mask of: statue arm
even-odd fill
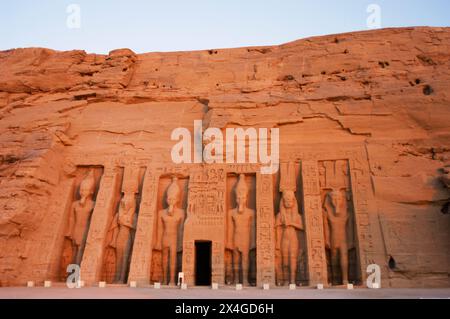
[[[250,250],[252,249],[256,249],[256,226],[257,228],[256,221],[256,212],[252,210],[252,212],[250,220],[250,229],[251,237],[250,246]]]
[[[330,218],[329,210],[330,208],[327,200],[325,197],[325,202],[323,206],[323,224],[324,230],[325,244],[326,248],[330,248],[331,246],[330,234],[329,223],[329,216]]]
[[[280,216],[280,212],[278,215],[277,213],[276,220],[275,232],[276,238],[276,250],[281,250],[282,231],[281,227]]]
[[[116,214],[112,220],[110,226],[111,237],[110,246],[112,247],[116,247],[116,243],[118,234],[118,226],[119,228],[118,221],[118,213],[116,213]]]
[[[226,240],[226,248],[229,249],[233,249],[233,237],[234,225],[231,211],[227,211],[227,221]]]
[[[185,220],[186,218],[184,210],[180,210],[179,213],[180,214],[178,223],[177,234],[177,252],[182,252],[183,248],[184,227]]]
[[[74,227],[75,225],[75,220],[76,216],[74,204],[72,203],[70,208],[69,217],[69,223],[66,235],[66,237],[73,238]]]
[[[291,225],[298,230],[303,230],[303,224],[302,219],[300,214],[296,213],[295,213],[293,221],[291,221]]]
[[[159,211],[157,217],[157,227],[156,231],[157,233],[156,242],[153,249],[160,250],[162,249],[162,241],[163,229],[162,215],[161,211]]]

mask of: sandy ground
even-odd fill
[[[0,299],[52,299],[56,298],[71,299],[168,299],[214,299],[218,298],[231,299],[362,299],[418,299],[427,298],[450,299],[450,288],[444,289],[378,289],[356,288],[352,290],[348,290],[344,288],[331,288],[320,290],[309,288],[300,288],[296,290],[290,290],[286,288],[275,288],[268,290],[264,290],[256,288],[245,288],[241,291],[237,291],[230,287],[225,287],[218,290],[214,290],[204,287],[195,287],[182,290],[175,288],[164,288],[159,289],[147,288],[112,287],[103,288],[93,287],[76,288],[72,289],[62,286],[49,288],[39,287],[30,288],[24,287],[10,287],[0,288]]]

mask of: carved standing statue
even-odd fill
[[[324,229],[328,238],[331,251],[331,267],[334,274],[339,265],[340,266],[342,277],[342,284],[348,284],[348,256],[349,244],[347,241],[347,226],[349,218],[346,202],[346,196],[339,189],[335,189],[327,193],[324,204],[324,210],[326,221],[328,225],[328,229]]]
[[[68,231],[65,237],[72,241],[73,263],[80,265],[81,262],[89,226],[90,218],[94,208],[95,203],[93,199],[95,184],[95,178],[91,169],[81,183],[79,189],[80,199],[75,201],[72,205],[70,211],[69,224]]]
[[[239,282],[239,270],[242,269],[243,277],[243,285],[248,285],[249,279],[250,251],[255,248],[255,241],[253,229],[255,225],[255,211],[247,207],[248,189],[245,179],[245,175],[241,174],[235,190],[237,207],[228,212],[229,226],[227,236],[227,246],[233,248],[233,259],[234,281]]]
[[[166,284],[175,285],[176,270],[177,262],[177,253],[182,251],[183,226],[185,218],[185,214],[184,210],[177,207],[177,205],[180,199],[180,189],[177,182],[177,178],[175,176],[167,190],[167,203],[168,207],[158,212],[157,239],[154,249],[162,251],[163,279],[163,283]]]
[[[135,228],[135,221],[134,221],[136,209],[136,196],[134,192],[125,192],[120,202],[119,210],[114,217],[111,226],[110,231],[112,231],[110,246],[115,249],[116,270],[115,275],[115,282],[124,283],[126,280],[127,267],[131,248],[131,237]]]
[[[294,191],[290,190],[284,190],[280,204],[280,211],[277,215],[275,224],[276,228],[276,250],[278,250],[281,257],[281,280],[283,285],[289,277],[289,284],[296,284],[297,263],[299,248],[298,232],[303,229],[303,225],[301,217],[298,210],[298,205]]]

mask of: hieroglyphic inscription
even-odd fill
[[[350,162],[350,175],[354,209],[355,215],[356,229],[359,247],[358,248],[360,264],[360,273],[362,277],[362,280],[365,280],[367,266],[375,262],[374,259],[375,249],[373,239],[373,230],[371,228],[370,217],[369,212],[374,209],[371,206],[373,193],[370,188],[371,182],[368,170],[368,164],[361,161],[362,154],[356,154]]]
[[[275,248],[274,223],[273,192],[273,179],[272,175],[262,174],[257,173],[257,214],[256,221],[257,225],[256,234],[256,241],[257,247],[256,251],[257,257],[257,285],[260,286],[264,284],[275,284],[275,258],[274,254]]]
[[[225,181],[225,172],[223,168],[210,168],[205,170],[194,172],[189,184],[188,207],[188,215],[191,220],[192,225],[213,226],[219,226],[223,225],[225,210],[225,206],[224,206],[226,186]]]
[[[314,285],[319,283],[326,284],[327,282],[327,275],[323,226],[323,221],[321,205],[319,182],[319,175],[318,166],[316,161],[302,161],[302,177],[304,200],[306,232],[308,252],[309,284]]]
[[[147,170],[144,180],[142,195],[142,199],[139,212],[139,216],[133,249],[129,277],[129,281],[135,281],[141,284],[148,284],[150,281],[152,254],[153,227],[154,223],[157,200],[157,188],[159,177],[160,175],[151,170]]]

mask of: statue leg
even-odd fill
[[[169,284],[171,285],[175,285],[176,270],[177,252],[176,246],[174,246],[170,248],[170,266],[169,277],[170,275]]]
[[[332,280],[332,284],[334,283],[336,276],[336,269],[339,264],[339,260],[338,259],[339,257],[337,248],[332,247],[331,250],[331,262]]]
[[[122,282],[122,273],[124,249],[123,244],[118,239],[116,247],[116,265],[115,282]]]
[[[128,227],[124,232],[122,256],[122,261],[120,271],[120,282],[125,283],[126,281],[126,277],[129,255],[130,241],[129,243],[130,230]]]
[[[225,257],[225,283],[227,284],[231,284],[232,280],[231,281],[232,273],[232,253],[230,250],[226,249],[224,259]]]
[[[275,251],[276,275],[276,283],[279,287],[280,286],[283,284],[282,272],[281,255],[281,253],[279,249]]]
[[[162,271],[163,279],[163,283],[161,284],[167,284],[168,282],[168,270],[169,252],[169,248],[167,247],[162,249],[162,263],[163,273]]]
[[[348,282],[348,250],[346,245],[342,245],[340,249],[340,263],[342,274],[342,280],[344,285],[346,285]]]
[[[241,257],[242,259],[243,280],[243,284],[244,286],[248,286],[249,284],[249,279],[248,281],[249,275],[249,251],[247,250],[243,250],[242,253]]]
[[[298,251],[298,237],[297,239],[296,234],[292,237],[290,241],[290,252],[289,256],[290,260],[290,284],[296,284],[297,267]]]
[[[234,277],[234,281],[235,283],[239,283],[240,281],[239,275],[240,265],[239,261],[240,257],[240,253],[239,250],[235,249],[233,251],[233,263]]]
[[[81,250],[79,245],[74,244],[73,246],[74,256],[73,260],[75,264],[79,265],[81,268],[81,258],[82,260]]]
[[[281,257],[282,259],[282,285],[284,285],[288,279],[289,273],[289,266],[290,262],[289,257],[289,240],[283,238],[282,245]]]

